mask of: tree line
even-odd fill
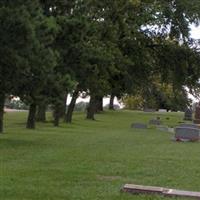
[[[95,120],[95,113],[102,111],[102,98],[106,95],[111,95],[111,109],[114,96],[121,97],[125,94],[130,95],[137,94],[139,90],[148,97],[152,90],[151,86],[157,80],[164,84],[170,84],[174,93],[184,91],[185,85],[194,93],[198,88],[198,81],[200,76],[198,42],[190,37],[190,27],[191,23],[198,25],[200,16],[200,3],[196,0],[117,0],[113,1],[81,0],[0,0],[0,7],[0,132],[3,132],[3,121],[5,98],[10,95],[18,96],[24,102],[29,105],[29,111],[26,128],[34,129],[36,120],[45,121],[45,112],[47,105],[52,104],[55,127],[59,125],[59,121],[62,117],[66,122],[71,123],[75,103],[81,91],[90,96],[90,100],[85,118]],[[73,96],[66,113],[66,98],[69,93]]]

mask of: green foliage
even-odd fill
[[[137,93],[135,95],[123,97],[123,103],[125,104],[125,108],[127,109],[136,110],[141,110],[145,108],[161,109],[165,109],[175,111],[184,111],[186,108],[191,106],[192,102],[191,101],[188,97],[188,95],[184,87],[183,87],[178,90],[175,88],[170,84],[160,83],[159,79],[155,80],[148,85],[143,92]]]
[[[177,93],[170,98],[161,91],[151,88],[155,76],[160,77],[159,82],[172,85],[174,91],[181,90],[184,86],[188,86],[190,90],[197,91],[199,84],[200,70],[199,66],[200,56],[194,45],[195,41],[190,38],[189,32],[191,23],[198,24],[200,16],[200,4],[197,0],[193,1],[179,0],[158,1],[150,0],[121,0],[109,2],[93,0],[78,1],[54,0],[32,0],[25,1],[20,0],[12,1],[1,0],[0,5],[0,40],[1,44],[0,51],[2,58],[0,62],[0,79],[1,103],[6,94],[13,94],[30,104],[44,101],[60,107],[66,94],[71,92],[78,86],[79,91],[84,91],[94,98],[110,94],[121,97],[125,94],[134,95],[140,90],[145,100],[144,104],[157,107],[170,105],[174,109],[174,104],[181,103],[181,108],[188,103],[181,98],[186,95]],[[176,99],[173,103],[170,99]],[[153,94],[152,98],[149,94]]]
[[[34,31],[30,21],[29,14],[25,8],[21,6],[21,7],[17,8],[1,7],[0,10],[0,22],[1,26],[0,35],[0,42],[1,44],[0,49],[0,53],[2,57],[0,64],[0,82],[1,92],[7,93],[12,91],[15,87],[18,80],[21,80],[22,74],[24,74],[31,69],[28,65],[27,57],[29,58],[30,50],[33,46],[34,36]]]
[[[138,95],[134,95],[136,96],[127,96],[123,97],[123,100],[122,101],[125,106],[126,109],[135,110],[142,110],[144,106],[144,98],[143,100],[142,96]]]

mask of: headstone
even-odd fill
[[[147,125],[142,123],[132,123],[131,126],[131,128],[143,129],[147,129]]]
[[[195,112],[195,118],[193,122],[196,124],[200,124],[200,102],[199,102],[196,107]]]
[[[174,133],[174,128],[169,127],[168,130],[168,132],[173,133]]]
[[[193,128],[200,129],[200,126],[196,124],[183,123],[178,126],[179,127]]]
[[[192,121],[192,110],[190,108],[186,108],[184,115],[184,120]]]
[[[156,109],[148,108],[144,108],[144,110],[142,111],[147,112],[156,112]]]
[[[149,122],[150,125],[161,125],[161,121],[158,119],[151,119]]]
[[[180,197],[196,199],[200,199],[200,192],[188,191],[174,189],[161,187],[149,186],[139,185],[129,184],[125,184],[121,190],[123,192],[125,192],[133,194],[142,194],[147,195],[147,194],[151,195],[154,194],[163,196],[168,197]]]
[[[174,128],[166,126],[157,126],[157,128],[156,126],[157,130],[165,132],[174,133]]]
[[[184,127],[176,127],[175,132],[175,140],[178,141],[198,141],[200,137],[200,130],[196,128]]]
[[[159,109],[159,112],[167,112],[167,110],[165,109]]]

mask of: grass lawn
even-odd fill
[[[26,113],[5,113],[5,128],[6,134],[0,135],[0,199],[3,200],[129,200],[172,199],[158,196],[132,195],[120,193],[120,188],[126,183],[160,186],[187,190],[200,191],[200,143],[178,143],[170,141],[173,134],[159,131],[154,128],[143,130],[131,129],[129,125],[133,122],[148,122],[149,119],[159,115],[164,122],[169,125],[174,125],[183,119],[183,113],[172,113],[158,114],[127,111],[115,111],[96,115],[97,121],[91,121],[85,120],[85,114],[75,113],[73,124],[69,125],[62,123],[59,128],[53,127],[51,123],[37,124],[37,130],[25,130]],[[170,118],[168,121],[166,117]]]

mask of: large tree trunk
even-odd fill
[[[60,117],[61,117],[65,118],[66,114],[66,110],[67,106],[66,105],[68,93],[66,92],[64,96],[63,97],[63,101],[62,99],[63,103],[62,106],[60,108]]]
[[[4,94],[0,94],[0,133],[3,133],[3,120],[4,110],[5,96]]]
[[[71,101],[68,107],[66,115],[65,120],[67,123],[71,123],[72,121],[72,117],[73,113],[77,98],[78,98],[79,94],[79,90],[77,87],[72,96],[72,97]]]
[[[54,123],[53,121],[54,125],[54,126],[58,127],[59,125],[59,121],[60,117],[59,108],[55,107],[54,114],[53,112],[54,118]]]
[[[55,102],[53,114],[54,120],[54,126],[59,126],[59,121],[62,116],[63,109],[63,105],[62,102],[57,102],[56,104]]]
[[[114,101],[115,95],[113,94],[111,94],[109,106],[109,110],[114,110]]]
[[[63,114],[64,119],[65,119],[67,111],[67,104],[68,96],[68,92],[66,92],[63,103],[64,115]]]
[[[96,96],[96,112],[98,113],[103,111],[103,97],[102,96],[98,96],[97,98]]]
[[[95,120],[94,115],[96,111],[96,100],[95,96],[91,95],[89,105],[87,109],[87,114],[86,118],[91,120]]]
[[[32,103],[29,108],[29,112],[27,121],[26,128],[31,129],[35,129],[35,125],[36,111],[36,107],[37,109],[36,103]]]
[[[37,112],[36,119],[38,122],[45,122],[46,120],[46,108],[47,108],[46,104],[42,102],[42,103],[39,104]]]

